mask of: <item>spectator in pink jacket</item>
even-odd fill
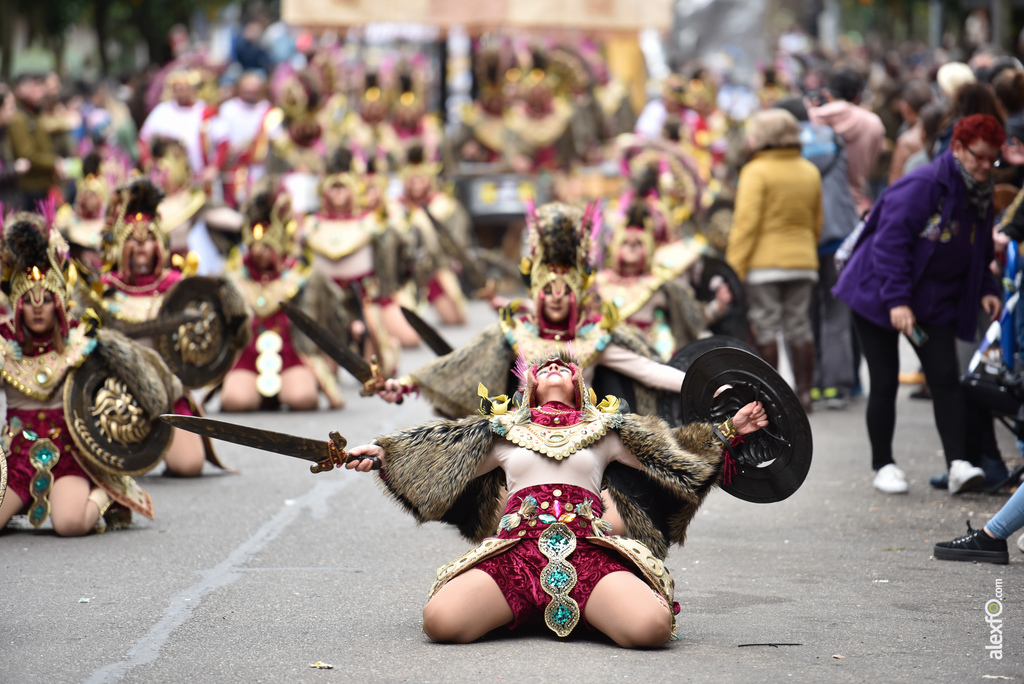
[[[878,116],[859,105],[863,81],[857,72],[847,67],[839,67],[831,73],[823,93],[827,104],[809,109],[809,117],[812,123],[827,125],[841,135],[845,143],[848,157],[848,175],[853,196],[859,213],[869,210],[873,200],[867,195],[867,179],[885,142],[885,131],[882,121]]]

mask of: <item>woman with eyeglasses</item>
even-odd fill
[[[977,440],[969,437],[975,409],[966,403],[960,385],[955,339],[974,341],[981,307],[994,322],[1001,310],[1000,290],[988,266],[993,260],[992,224],[993,168],[1006,137],[1001,123],[992,115],[978,114],[962,118],[955,126],[950,148],[928,165],[911,172],[892,185],[876,203],[833,292],[852,308],[855,326],[869,370],[871,388],[867,408],[867,423],[877,490],[893,494],[908,492],[906,474],[894,463],[892,450],[899,365],[899,333],[911,338],[933,396],[935,418],[949,471],[949,490],[952,495],[978,486],[985,482]]]

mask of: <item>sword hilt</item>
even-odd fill
[[[363,388],[360,392],[360,396],[372,396],[378,393],[385,388],[387,379],[382,376],[378,356],[375,354],[371,356],[370,365],[372,377],[365,382]],[[400,396],[396,403],[400,404],[403,403],[403,397]],[[403,387],[402,394],[409,394],[407,389]]]
[[[310,466],[311,473],[317,473],[330,471],[338,467],[342,467],[350,461],[371,460],[373,470],[379,470],[382,466],[379,458],[375,457],[366,458],[350,455],[345,449],[348,440],[335,430],[329,434],[329,457]]]
[[[375,354],[371,356],[370,365],[372,377],[365,382],[363,388],[360,392],[360,396],[371,396],[378,393],[385,385],[386,380],[381,374],[378,356]]]
[[[336,431],[329,432],[329,457],[310,466],[311,473],[317,473],[329,471],[342,466],[347,462],[349,455],[345,449],[348,440]]]

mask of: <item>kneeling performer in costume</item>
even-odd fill
[[[567,355],[554,355],[529,366],[518,364],[523,399],[517,405],[506,396],[490,397],[481,385],[483,417],[434,422],[378,438],[374,443],[352,449],[345,467],[366,471],[381,466],[381,479],[390,494],[420,521],[437,520],[456,525],[464,536],[483,544],[440,569],[424,614],[424,631],[436,642],[471,642],[500,626],[517,627],[540,619],[560,637],[568,636],[579,622],[607,635],[622,647],[655,647],[666,643],[673,631],[673,580],[663,562],[670,544],[683,542],[688,525],[702,501],[730,465],[724,449],[769,423],[760,401],[749,402],[721,425],[694,423],[673,431],[661,418],[626,413],[619,400],[610,396],[601,401],[585,386],[580,369]],[[610,536],[611,525],[602,519],[601,489],[607,489],[625,523],[625,536]],[[505,509],[501,511],[502,487],[509,492]]]
[[[68,302],[75,272],[68,261],[68,246],[54,226],[52,217],[23,212],[8,217],[2,233],[3,292],[9,297],[15,315],[0,326],[0,387],[6,396],[6,423],[0,432],[0,443],[9,458],[9,492],[0,487],[0,530],[18,513],[25,513],[31,526],[38,529],[49,518],[58,536],[79,536],[130,523],[132,510],[151,519],[154,511],[149,495],[129,476],[154,466],[168,449],[170,431],[154,418],[168,411],[181,386],[156,354],[139,346],[118,333],[82,323],[69,316]],[[74,402],[83,393],[88,402]]]

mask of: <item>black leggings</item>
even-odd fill
[[[933,401],[934,415],[947,463],[957,460],[965,460],[980,466],[981,456],[979,449],[967,449],[968,423],[977,424],[968,418],[968,409],[959,381],[959,370],[954,326],[934,326],[917,323],[928,334],[928,340],[923,346],[914,348],[922,366]],[[881,328],[854,312],[854,324],[869,371],[870,387],[866,413],[868,432],[872,450],[872,467],[876,470],[893,462],[892,443],[895,428],[899,365],[899,332],[891,328]]]

